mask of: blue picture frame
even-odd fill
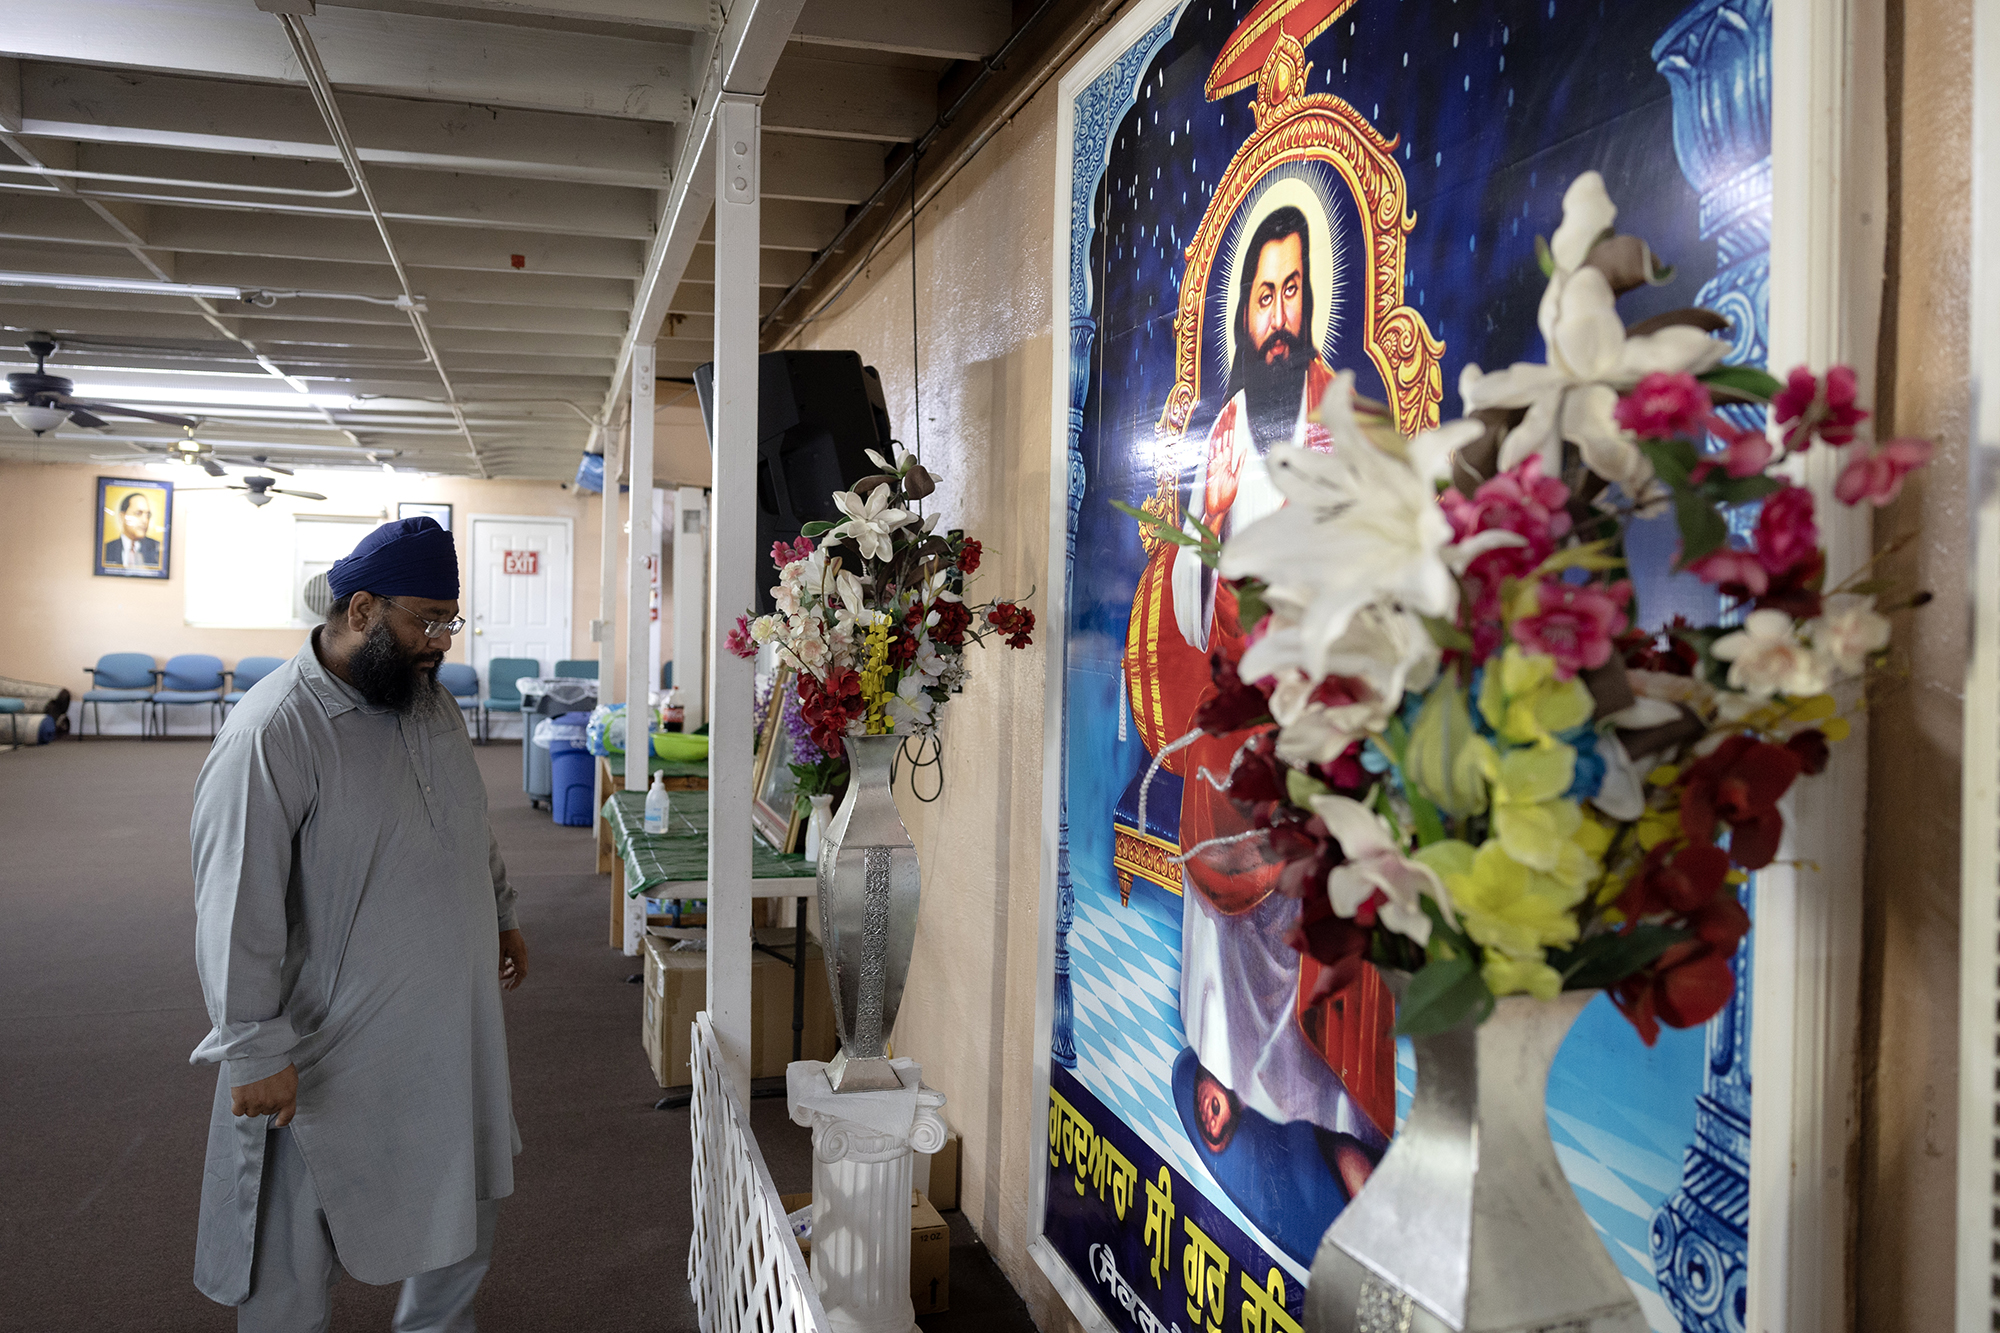
[[[171,577],[171,565],[174,483],[169,481],[100,476],[96,480],[91,547],[94,575],[119,578],[165,580]],[[136,517],[144,510],[145,520]]]

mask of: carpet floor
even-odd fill
[[[0,1148],[0,1330],[226,1331],[234,1313],[201,1297],[190,1280],[212,1070],[186,1061],[208,1027],[192,957],[194,918],[187,828],[193,783],[208,747],[201,741],[94,740],[0,753]],[[685,1272],[691,1226],[689,1113],[653,1110],[658,1090],[639,1042],[639,987],[625,983],[637,965],[604,945],[605,880],[591,872],[590,830],[557,826],[521,794],[519,746],[501,743],[477,750],[530,952],[530,978],[505,1000],[516,1116],[523,1141],[514,1195],[502,1205],[492,1268],[475,1305],[483,1333],[541,1330],[694,1330]],[[952,1311],[920,1321],[928,1333],[1023,1333],[1033,1327],[1025,1308],[959,1215],[953,1214]],[[750,1119],[779,1190],[810,1190],[810,1138],[788,1120],[782,1099],[753,1101]],[[343,1280],[335,1290],[335,1330],[387,1330],[398,1289]]]

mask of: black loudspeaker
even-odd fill
[[[796,539],[805,523],[843,519],[830,498],[835,491],[851,489],[861,478],[882,471],[865,454],[869,448],[889,457],[890,424],[878,374],[853,351],[783,351],[759,356],[757,567],[756,611],[768,614],[776,609],[771,593],[778,577],[769,555],[772,543]],[[713,363],[697,367],[693,377],[713,453]]]

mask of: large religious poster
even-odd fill
[[[1732,318],[1733,360],[1762,364],[1770,200],[1768,0],[1261,0],[1160,0],[1136,7],[1065,79],[1060,90],[1056,307],[1069,335],[1057,368],[1055,567],[1062,578],[1049,794],[1055,910],[1049,929],[1047,1149],[1038,1257],[1089,1324],[1148,1333],[1297,1332],[1307,1271],[1322,1234],[1367,1181],[1409,1104],[1414,1064],[1394,1036],[1393,1002],[1374,974],[1329,995],[1288,939],[1299,910],[1258,867],[1182,851],[1245,827],[1212,775],[1230,759],[1188,736],[1210,684],[1210,653],[1240,651],[1230,594],[1190,552],[1151,538],[1114,501],[1229,535],[1281,503],[1263,460],[1275,442],[1316,443],[1310,409],[1342,370],[1407,433],[1457,417],[1459,371],[1539,358],[1537,238],[1555,230],[1565,186],[1586,169],[1602,172],[1628,231],[1677,267],[1672,281],[1630,299],[1631,318],[1701,304]],[[1551,1134],[1577,1195],[1658,1333],[1743,1328],[1749,1120],[1747,945],[1736,1000],[1709,1025],[1643,1046],[1602,998],[1585,1010],[1550,1075]],[[1665,572],[1675,536],[1667,526],[1631,546],[1643,622],[1659,625],[1713,593]]]

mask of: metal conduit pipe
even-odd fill
[[[287,14],[278,16],[305,73],[311,93],[351,179],[369,210],[403,294],[411,303],[406,312],[444,390],[448,404],[481,478],[487,478],[490,474],[453,385],[439,355],[421,305],[415,293],[399,253],[388,230],[385,217],[371,189],[357,151],[335,101],[325,69],[302,18]]]
[[[331,199],[352,197],[360,191],[354,185],[342,190],[324,190],[231,183],[218,183],[187,179],[8,164],[0,164],[0,173],[59,177],[67,179],[96,180],[273,195]]]

